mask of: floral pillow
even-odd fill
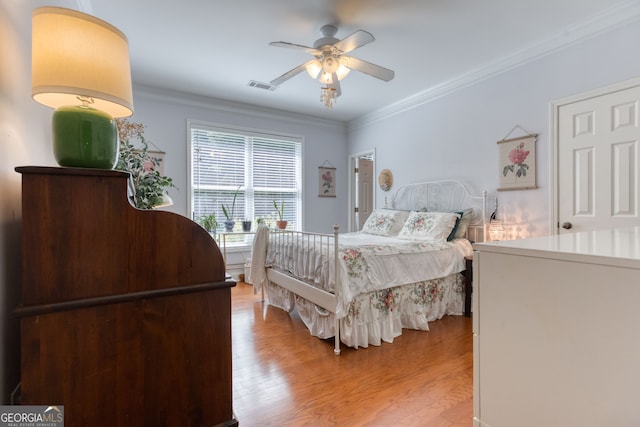
[[[446,241],[454,226],[459,215],[455,213],[429,212],[411,212],[398,236],[400,238],[414,240],[423,240]]]
[[[387,210],[381,209],[379,210],[374,210],[367,219],[362,229],[362,232],[370,234],[386,236],[396,236],[402,228],[410,212],[405,211]]]

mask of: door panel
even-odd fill
[[[594,162],[593,147],[588,147],[584,149],[579,149],[574,152],[574,194],[573,215],[593,215],[595,211],[594,206]]]
[[[636,215],[635,186],[635,176],[637,169],[635,162],[636,156],[635,154],[637,143],[635,141],[616,144],[612,145],[612,156],[613,160],[612,164],[613,186],[612,200],[613,206],[613,216],[623,216]]]
[[[638,120],[638,107],[640,103],[640,86],[622,90],[564,105],[559,108],[558,179],[558,190],[559,224],[572,223],[571,232],[593,229],[631,226],[639,224],[638,205],[638,142],[640,135]],[[559,232],[568,232],[561,228]]]

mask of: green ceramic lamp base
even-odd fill
[[[66,106],[55,109],[52,122],[53,129],[53,148],[55,159],[60,166],[108,169],[113,169],[118,161],[119,144],[116,124],[114,119],[106,113],[89,107],[79,106]]]

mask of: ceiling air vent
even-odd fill
[[[273,91],[278,88],[278,86],[267,83],[250,80],[248,84],[249,86],[257,88],[262,89]]]

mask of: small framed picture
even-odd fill
[[[522,137],[498,141],[499,161],[499,168],[498,191],[512,190],[536,189],[536,166],[535,162],[536,158],[535,145],[538,134],[533,134]]]
[[[143,163],[143,168],[145,172],[158,171],[160,175],[164,175],[164,161],[166,153],[163,151],[157,151],[147,150],[146,157],[142,159]],[[137,156],[141,157],[143,152],[142,150],[138,150],[134,150]]]
[[[321,166],[319,169],[319,197],[336,197],[336,168],[332,167]]]
[[[148,157],[152,160],[154,166],[153,170],[157,170],[160,174],[160,175],[164,175],[164,161],[166,153],[163,151],[154,151],[148,150],[147,153]]]

